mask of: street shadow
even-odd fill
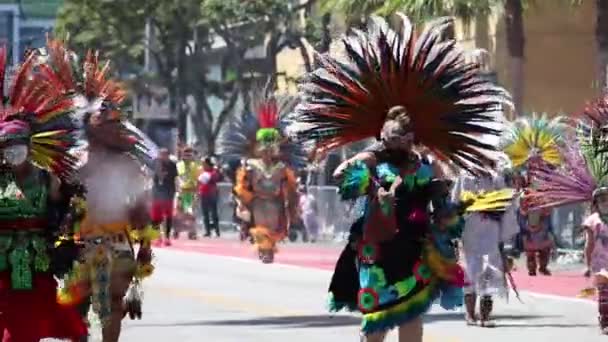
[[[138,324],[137,327],[163,327],[194,326],[275,326],[297,328],[325,328],[351,326],[356,326],[360,325],[361,319],[356,317],[339,315],[334,316],[330,315],[305,315],[303,316],[288,316],[264,317],[251,319],[233,320],[213,320],[197,321],[153,324]]]
[[[597,324],[573,323],[552,323],[548,322],[538,323],[532,321],[543,319],[559,319],[565,317],[560,315],[545,315],[523,314],[515,314],[511,315],[505,314],[492,315],[496,328],[578,328],[595,327]],[[425,323],[443,322],[448,321],[463,321],[464,325],[464,314],[457,312],[451,312],[449,313],[439,313],[427,314],[424,319]]]
[[[133,326],[138,328],[153,327],[177,327],[200,326],[221,326],[228,327],[232,326],[236,327],[251,326],[273,326],[283,328],[330,328],[335,327],[358,326],[362,323],[360,317],[341,315],[303,315],[301,316],[287,316],[263,317],[250,319],[226,320],[209,320],[178,322],[148,323],[139,323]],[[570,323],[535,323],[532,321],[542,319],[561,318],[564,316],[554,315],[497,315],[493,316],[497,328],[560,328],[593,327],[597,325],[592,324]],[[462,321],[464,325],[463,313],[449,313],[427,314],[423,320],[427,324],[449,321],[455,322]]]
[[[446,313],[433,313],[425,315],[424,322],[427,323],[439,322],[448,321],[464,321],[464,313],[458,312],[450,312]],[[492,318],[497,321],[504,320],[509,320],[514,321],[531,320],[551,318],[559,318],[564,317],[559,315],[540,315],[518,314],[509,315],[501,314],[493,315],[492,314]]]

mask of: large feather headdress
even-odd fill
[[[76,54],[69,50],[61,40],[48,39],[45,49],[38,49],[39,62],[37,68],[42,75],[57,75],[53,77],[48,77],[59,95],[68,95],[72,96],[85,129],[92,136],[103,137],[99,142],[112,149],[122,152],[127,152],[147,163],[152,159],[150,151],[155,149],[146,138],[127,121],[121,106],[127,95],[126,89],[118,82],[109,77],[110,69],[109,61],[102,64],[99,59],[98,52],[90,51],[86,54],[84,61],[80,62]]]
[[[499,131],[486,125],[495,122],[503,107],[511,104],[508,93],[481,75],[478,64],[467,62],[465,51],[457,46],[455,41],[442,39],[443,33],[452,23],[452,19],[442,18],[428,23],[419,35],[407,17],[399,13],[401,21],[401,31],[397,32],[390,28],[384,19],[371,17],[367,32],[355,30],[343,39],[346,58],[332,57],[326,54],[315,54],[319,68],[307,75],[300,87],[302,98],[289,130],[291,135],[299,139],[316,141],[316,151],[321,154],[349,143],[373,137],[378,137],[391,107],[401,106],[406,109],[417,142],[431,150],[440,159],[474,172],[482,171],[494,162],[485,152],[495,150],[495,145],[482,142],[481,135],[499,135]]]
[[[301,168],[306,166],[307,157],[302,145],[287,139],[284,133],[287,115],[293,111],[297,99],[289,96],[278,96],[273,93],[272,87],[268,85],[263,90],[255,92],[251,106],[242,112],[240,116],[230,123],[218,140],[218,153],[225,159],[237,160],[256,156],[256,150],[261,145],[274,145],[278,147],[281,159],[289,165],[296,168]]]
[[[602,97],[586,104],[582,111],[581,111],[575,115],[579,118],[577,128],[578,128],[577,133],[582,146],[591,148],[600,152],[608,152],[608,139],[605,138],[608,136],[608,94]]]
[[[72,148],[78,146],[77,127],[72,117],[74,107],[71,98],[57,95],[49,78],[57,77],[55,73],[40,74],[34,72],[35,56],[29,53],[22,64],[15,67],[6,95],[4,90],[5,80],[10,72],[7,63],[7,51],[5,47],[0,47],[0,94],[4,98],[0,107],[0,143],[6,145],[18,142],[27,144],[30,149],[30,155],[33,163],[63,178],[70,178],[73,174],[77,164],[77,159],[70,153]]]
[[[561,167],[556,168],[546,164],[539,164],[530,169],[531,175],[535,180],[535,187],[527,189],[522,204],[530,210],[535,210],[560,206],[568,204],[589,201],[593,199],[594,193],[597,189],[608,185],[608,154],[598,152],[598,146],[592,145],[580,145],[576,142],[570,142],[562,148],[561,154],[563,161]]]
[[[521,168],[526,166],[530,161],[539,162],[541,161],[554,166],[559,165],[561,161],[560,150],[560,146],[563,145],[564,139],[568,126],[562,117],[557,117],[550,119],[544,114],[542,115],[532,114],[532,116],[519,118],[509,125],[503,134],[501,141],[501,146],[505,154],[509,157],[514,168]]]

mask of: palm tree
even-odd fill
[[[376,1],[354,0],[321,0],[325,9],[341,11],[348,17],[353,16],[358,18],[374,13],[382,15],[389,15],[396,11],[402,11],[415,20],[420,21],[439,16],[453,16],[461,18],[466,22],[473,18],[482,18],[488,14],[496,7],[503,7],[506,30],[506,38],[509,57],[509,72],[515,110],[515,115],[521,114],[523,110],[523,97],[525,86],[524,68],[525,60],[525,36],[523,15],[526,8],[534,5],[535,0],[394,0]],[[599,71],[601,86],[608,88],[608,0],[595,0],[597,4],[597,23],[596,36],[598,49]],[[561,2],[574,6],[580,4],[582,0],[561,0]]]
[[[321,12],[328,14],[334,11],[343,14],[347,27],[355,27],[363,24],[368,16],[374,13],[388,1],[382,0],[319,0]]]
[[[608,66],[608,1],[602,0],[595,0],[596,6],[596,32],[595,30],[596,38],[597,60],[598,71],[597,69],[598,85],[605,93],[608,89],[608,74],[607,70]]]
[[[523,17],[523,5],[522,0],[504,0],[504,13],[506,32],[507,48],[509,55],[509,73],[511,77],[512,93],[514,108],[515,117],[519,115],[523,112],[523,103],[525,80],[525,73],[524,69],[525,59],[525,41]]]

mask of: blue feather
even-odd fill
[[[366,164],[361,161],[356,161],[345,169],[343,179],[339,188],[339,192],[343,200],[351,200],[367,194],[372,179],[370,171]]]

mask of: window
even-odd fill
[[[46,40],[46,35],[50,29],[43,27],[38,27],[33,26],[29,27],[20,27],[20,43],[19,41],[20,59],[24,55],[25,51],[30,48],[40,48],[45,46]]]
[[[14,35],[13,37],[15,21],[15,16],[13,11],[0,10],[0,45],[5,46],[7,50],[9,56],[12,55],[12,50]]]

